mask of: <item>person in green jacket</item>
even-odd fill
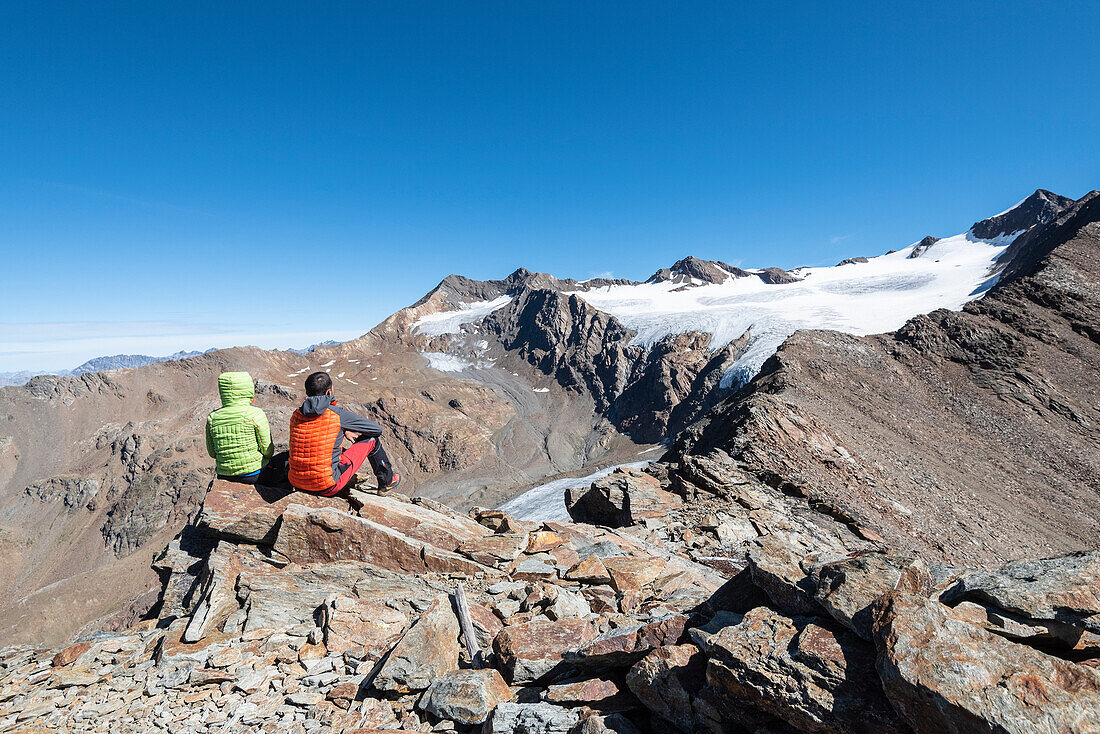
[[[206,426],[206,441],[208,454],[216,460],[216,472],[219,478],[254,485],[274,452],[268,421],[264,411],[252,405],[255,393],[253,379],[248,372],[225,372],[218,377],[218,387],[223,407],[208,414]]]

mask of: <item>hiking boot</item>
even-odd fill
[[[387,493],[399,485],[401,478],[399,473],[393,472],[392,479],[388,485],[382,486],[380,483],[377,490],[378,495]]]

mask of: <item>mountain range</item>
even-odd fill
[[[1086,547],[1098,529],[1100,391],[1097,272],[1100,213],[1096,192],[1075,201],[1040,189],[1007,211],[977,221],[965,234],[921,240],[876,257],[853,257],[831,267],[745,269],[687,256],[642,282],[602,279],[575,281],[520,269],[500,280],[478,281],[454,275],[356,340],[299,353],[239,347],[135,367],[65,376],[40,376],[0,391],[0,563],[12,571],[0,579],[0,637],[12,641],[59,642],[84,625],[120,625],[138,618],[156,601],[161,585],[147,562],[193,515],[210,485],[211,468],[202,439],[204,416],[217,406],[216,377],[222,370],[249,370],[257,380],[257,404],[268,412],[276,441],[283,443],[307,373],[327,369],[341,402],[383,424],[391,456],[416,494],[464,508],[499,505],[545,483],[656,457],[676,467],[716,461],[887,539],[893,545],[939,563],[988,563]]]

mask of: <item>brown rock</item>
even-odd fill
[[[503,533],[478,538],[466,541],[457,547],[457,552],[487,566],[495,566],[515,560],[524,550],[527,545],[527,538],[526,534],[508,533]]]
[[[331,701],[336,707],[346,710],[350,708],[351,704],[357,700],[360,688],[359,684],[353,681],[349,681],[334,686],[329,690],[326,696],[327,700]]]
[[[604,711],[620,709],[629,707],[628,703],[631,697],[615,682],[609,679],[601,678],[593,678],[584,680],[568,682],[549,686],[545,694],[545,700],[552,703],[577,705],[582,704],[590,705]]]
[[[931,572],[920,559],[913,556],[870,552],[814,566],[809,575],[814,599],[835,619],[867,640],[871,640],[873,633],[872,605],[878,598],[899,587],[908,592],[926,596],[932,593],[933,583]]]
[[[368,559],[372,564],[384,569],[406,573],[455,573],[496,575],[495,571],[453,552],[442,550],[377,523],[329,508],[314,510],[292,503],[285,510],[275,543],[275,549],[291,560],[300,563]]]
[[[409,622],[408,617],[401,612],[376,602],[345,596],[338,596],[328,599],[322,609],[322,624],[325,646],[329,653],[341,654],[350,651],[356,658],[377,661],[389,650],[405,630]]]
[[[560,535],[554,532],[546,530],[539,530],[529,534],[529,541],[525,553],[532,554],[547,552],[565,543],[566,539]]]
[[[676,644],[683,634],[687,619],[685,615],[676,613],[649,621],[612,630],[567,653],[566,659],[584,668],[619,668],[631,666],[653,649]]]
[[[327,498],[312,494],[282,489],[276,489],[221,480],[215,480],[205,498],[197,523],[200,530],[209,535],[228,540],[270,545],[274,542],[279,518],[289,504],[297,504],[313,509],[328,507],[350,512],[350,506],[344,498]]]
[[[589,488],[566,489],[566,505],[571,517],[576,521],[613,527],[626,527],[647,518],[664,518],[669,511],[682,505],[681,499],[676,495],[661,489],[660,481],[651,475],[627,468],[621,468],[594,482]]]
[[[657,578],[664,569],[665,563],[662,559],[654,557],[622,556],[604,559],[603,563],[609,573],[613,587],[620,591],[637,591]]]
[[[1100,720],[1100,671],[1050,656],[1027,646],[1017,644],[951,616],[942,603],[895,591],[876,603],[875,642],[879,650],[878,669],[886,695],[903,718],[917,731],[1092,732]]]
[[[627,686],[647,708],[682,731],[690,734],[695,731],[695,710],[694,703],[705,682],[706,658],[695,645],[673,645],[656,648],[632,666],[626,677]]]
[[[578,648],[595,637],[597,633],[590,622],[578,619],[567,619],[555,622],[539,619],[521,624],[507,627],[497,635],[494,645],[494,649],[507,680],[513,685],[536,682],[560,668],[563,655],[566,651]]]
[[[378,524],[398,531],[410,537],[446,551],[455,551],[461,545],[489,535],[488,529],[471,519],[458,515],[445,514],[414,503],[406,502],[393,497],[363,493],[360,499],[361,505],[357,510],[360,516]]]
[[[91,649],[92,645],[88,642],[79,642],[68,646],[59,652],[52,658],[52,667],[61,667],[70,665],[86,652]]]
[[[565,579],[595,584],[610,583],[611,578],[606,568],[597,556],[591,555],[583,559],[567,571],[564,576]]]
[[[479,648],[483,650],[491,649],[496,636],[505,627],[499,618],[487,607],[477,604],[468,604],[471,620]]]
[[[766,607],[757,607],[743,616],[727,613],[726,619],[735,622],[712,633],[702,631],[694,633],[709,658],[706,674],[707,683],[725,707],[756,709],[781,719],[801,731],[824,732],[892,732],[905,730],[880,688],[875,670],[873,647],[853,633],[832,622],[810,617],[786,617]]]
[[[458,668],[459,648],[458,643],[459,623],[448,602],[438,599],[395,645],[374,679],[373,684],[379,690],[396,693],[407,693],[426,689],[439,677]]]

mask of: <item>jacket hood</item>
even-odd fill
[[[336,400],[332,396],[326,395],[312,396],[307,397],[301,406],[300,411],[303,416],[317,416],[325,412],[330,406],[335,404]]]
[[[218,388],[223,407],[234,405],[250,405],[254,397],[254,382],[249,372],[227,372],[221,374],[218,379]]]

